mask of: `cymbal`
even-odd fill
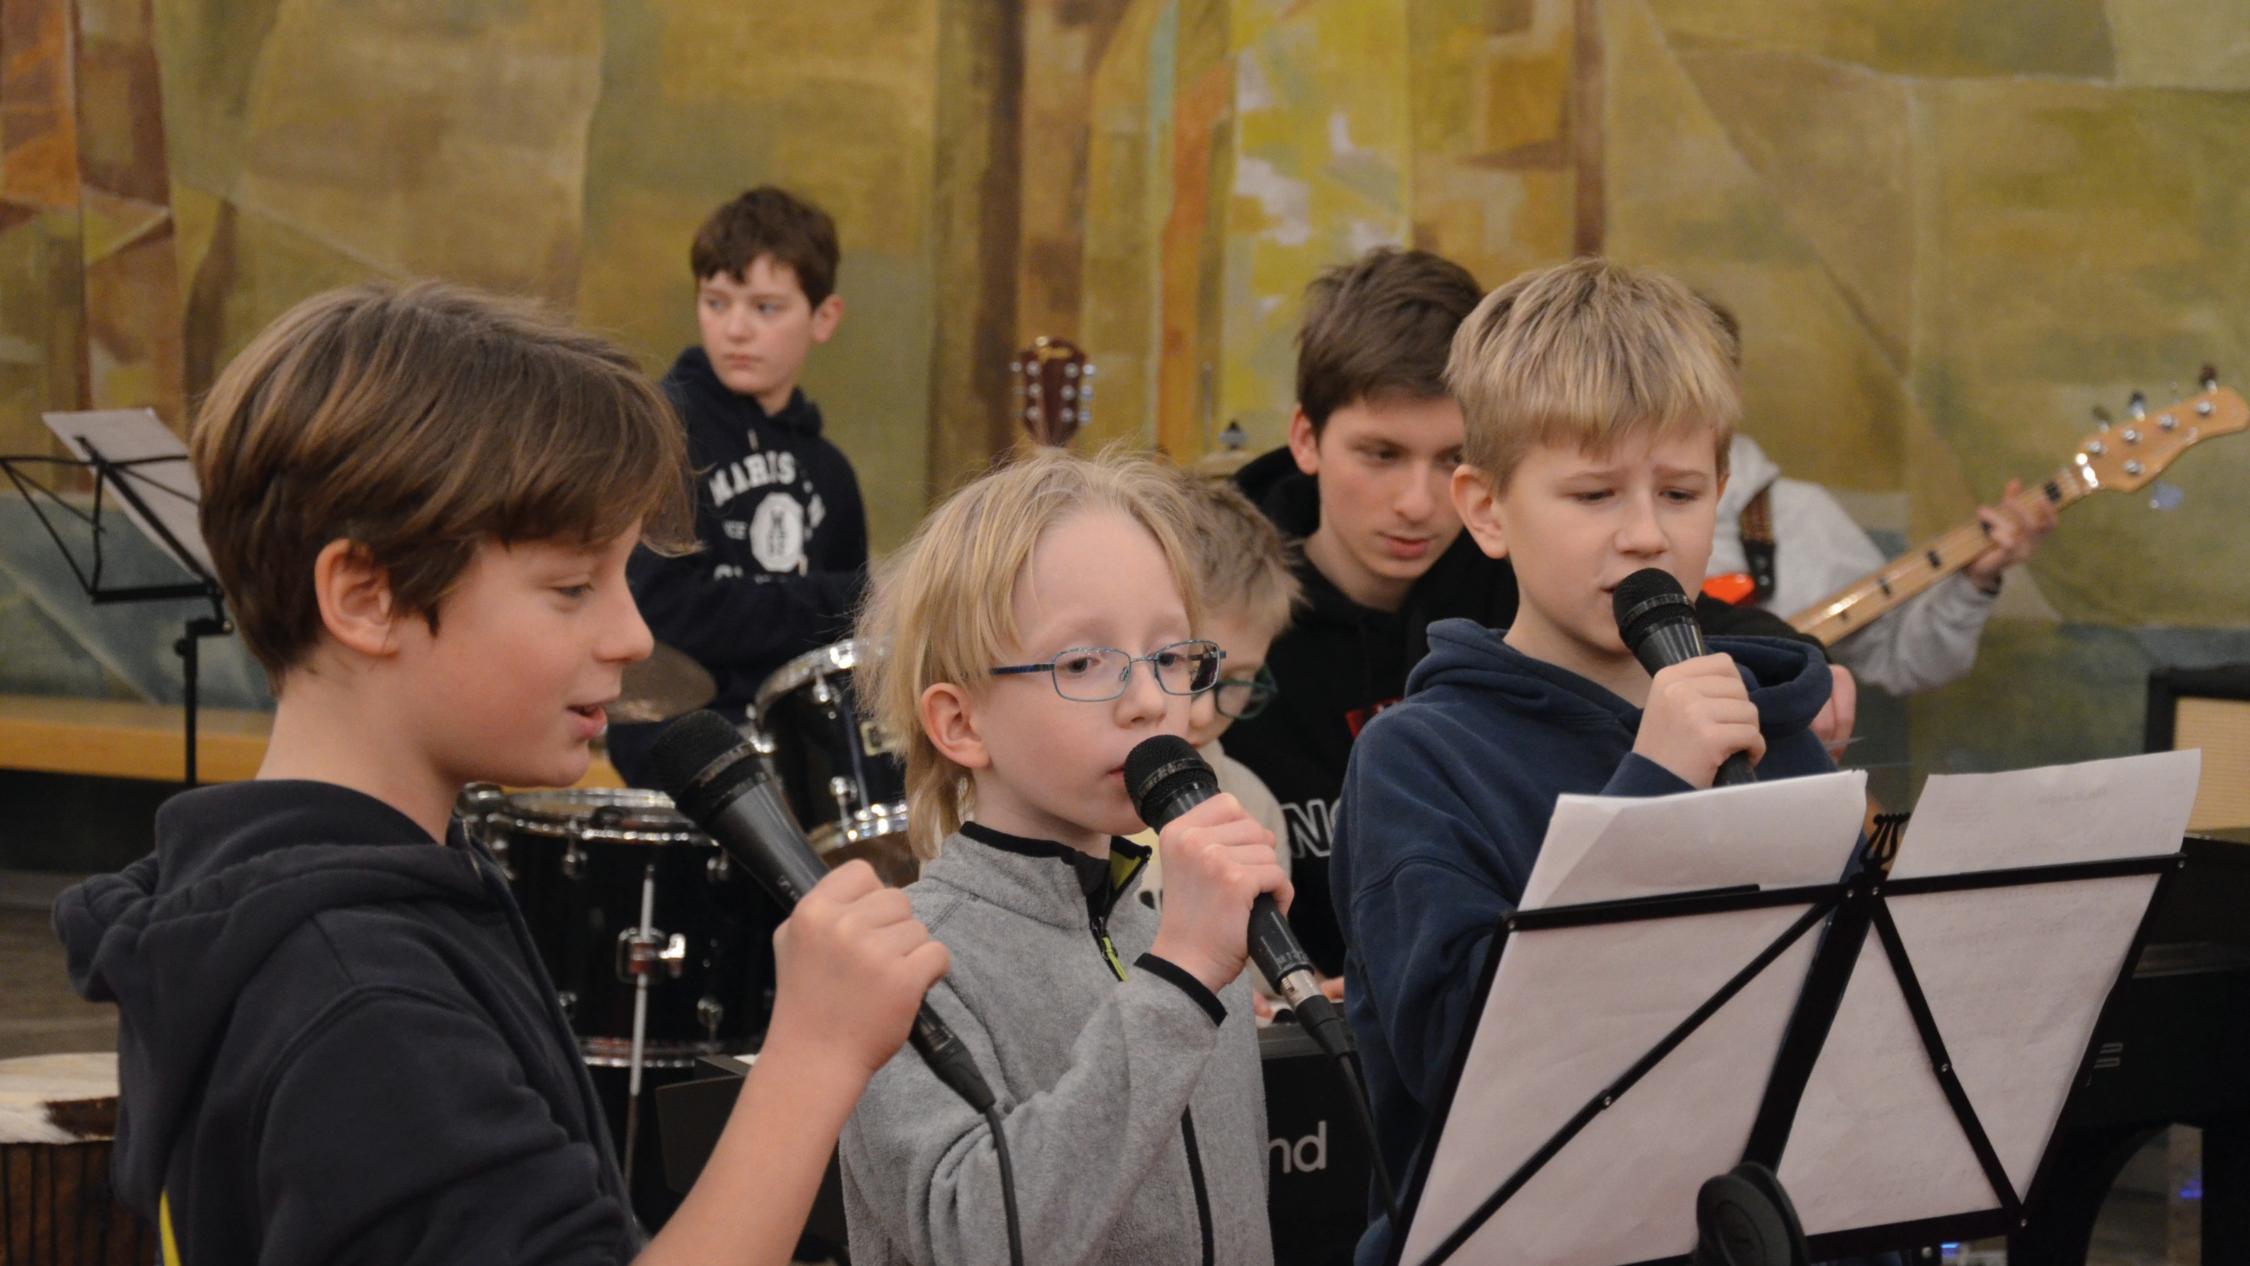
[[[685,653],[665,644],[657,643],[649,657],[624,669],[620,696],[605,709],[611,722],[642,723],[668,720],[703,706],[716,696],[716,684],[712,674]]]

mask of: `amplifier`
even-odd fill
[[[2203,753],[2201,780],[2189,822],[2190,829],[2250,827],[2250,664],[2200,669],[2165,668],[2152,673],[2148,685],[2147,751],[2200,748]]]

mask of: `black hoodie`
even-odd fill
[[[1255,772],[1279,800],[1287,826],[1296,899],[1288,916],[1299,938],[1324,974],[1342,973],[1345,947],[1328,894],[1334,818],[1353,741],[1368,719],[1404,695],[1409,671],[1429,652],[1428,626],[1441,619],[1466,618],[1488,628],[1503,629],[1512,623],[1519,596],[1511,564],[1487,557],[1463,531],[1411,588],[1398,613],[1362,607],[1301,557],[1296,569],[1309,603],[1271,647],[1267,661],[1280,693],[1259,716],[1234,722],[1224,736],[1225,751]],[[1262,455],[1237,472],[1235,480],[1286,536],[1302,541],[1319,526],[1318,480],[1300,473],[1287,447]],[[1768,612],[1698,600],[1699,613],[1708,632],[1804,639]]]
[[[112,1173],[124,1201],[153,1220],[162,1195],[183,1263],[620,1262],[640,1244],[590,1080],[516,906],[493,863],[455,831],[442,848],[397,810],[360,793],[325,783],[273,780],[183,792],[158,812],[156,852],[120,873],[95,877],[63,894],[54,912],[75,988],[88,999],[118,1003],[121,1106]]]
[[[792,657],[848,636],[851,616],[862,589],[869,550],[865,507],[852,467],[840,449],[822,436],[822,413],[799,389],[779,413],[769,416],[754,397],[738,395],[719,380],[701,346],[682,351],[661,385],[682,418],[696,480],[696,535],[703,548],[678,559],[637,551],[628,570],[634,595],[656,640],[675,647],[712,672],[718,689],[711,706],[740,721],[765,677]],[[655,726],[617,726],[610,735],[610,757],[635,785],[648,785],[647,757],[657,731]]]

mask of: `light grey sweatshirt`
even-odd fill
[[[1748,437],[1737,432],[1730,448],[1730,478],[1718,504],[1714,544],[1707,569],[1710,575],[1747,570],[1739,523],[1742,510],[1759,490],[1770,486],[1775,553],[1775,592],[1760,606],[1785,619],[1880,567],[1889,560],[1825,487],[1781,476],[1777,465]],[[1968,675],[1994,601],[1963,575],[1956,573],[1835,646],[1832,656],[1864,682],[1901,696],[1936,688]]]
[[[1179,968],[1150,955],[1158,916],[1130,896],[1147,851],[1117,840],[1107,864],[1053,842],[1010,837],[972,824],[950,838],[908,891],[916,914],[952,954],[949,973],[928,996],[930,1005],[964,1042],[997,1095],[1012,1159],[1026,1266],[1114,1263],[1120,1266],[1268,1265],[1273,1260],[1267,1210],[1263,1087],[1247,982],[1240,976],[1216,996]],[[843,1189],[854,1266],[993,1266],[1009,1260],[999,1174],[990,1125],[940,1083],[910,1048],[876,1075],[841,1137]]]

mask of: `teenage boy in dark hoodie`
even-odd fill
[[[796,655],[847,636],[869,559],[866,514],[853,468],[839,448],[822,436],[822,413],[798,386],[810,350],[835,335],[845,304],[834,288],[841,255],[834,223],[826,212],[777,188],[761,185],[718,208],[699,229],[690,251],[700,343],[682,351],[660,385],[684,422],[697,485],[695,534],[703,549],[679,558],[643,551],[631,563],[632,588],[656,640],[682,651],[713,673],[718,693],[710,706],[740,722],[766,676]],[[631,784],[653,786],[648,758],[658,726],[621,726],[610,736],[610,757]]]
[[[203,533],[244,640],[272,676],[278,701],[269,749],[254,781],[186,791],[161,808],[152,856],[64,893],[54,914],[78,991],[118,1005],[121,1114],[112,1171],[121,1198],[160,1227],[165,1263],[786,1262],[844,1122],[868,1080],[896,1049],[947,954],[862,862],[823,878],[776,936],[779,996],[762,1055],[696,1188],[644,1252],[585,1065],[511,893],[492,858],[448,818],[465,782],[568,786],[583,775],[624,667],[652,648],[624,579],[635,542],[685,547],[688,470],[671,410],[622,351],[529,310],[448,286],[363,286],[308,299],[257,337],[215,382],[190,436]]]
[[[1303,896],[1289,912],[1294,929],[1323,974],[1342,977],[1346,947],[1328,894],[1335,813],[1354,739],[1371,717],[1404,695],[1409,671],[1426,654],[1431,623],[1456,616],[1503,628],[1515,617],[1518,587],[1507,560],[1487,557],[1464,535],[1448,489],[1465,443],[1462,415],[1443,378],[1455,331],[1484,296],[1475,279],[1459,265],[1426,251],[1381,248],[1323,274],[1310,285],[1298,342],[1297,397],[1287,444],[1238,471],[1236,480],[1283,532],[1304,542],[1296,569],[1307,602],[1266,660],[1278,692],[1260,715],[1240,720],[1228,732],[1227,751],[1262,779],[1283,807],[1294,882]],[[1794,637],[1784,622],[1761,611],[1700,602],[1707,628]]]
[[[1349,951],[1347,1011],[1361,1053],[1383,1159],[1404,1180],[1426,1142],[1427,1111],[1460,1033],[1496,926],[1520,898],[1559,794],[1654,795],[1708,786],[1727,755],[1746,751],[1765,780],[1833,769],[1812,723],[1829,698],[1830,674],[1816,647],[1773,637],[1712,637],[1711,653],[1650,676],[1619,639],[1610,592],[1633,571],[1662,567],[1690,593],[1702,584],[1740,396],[1724,337],[1712,313],[1678,282],[1588,258],[1518,278],[1484,300],[1456,335],[1446,375],[1467,423],[1464,459],[1451,478],[1452,499],[1476,549],[1512,561],[1521,600],[1505,628],[1452,619],[1429,628],[1430,652],[1410,673],[1405,700],[1371,721],[1349,759],[1331,880]],[[1379,1211],[1356,1255],[1361,1264],[1386,1260],[1393,1231]]]

